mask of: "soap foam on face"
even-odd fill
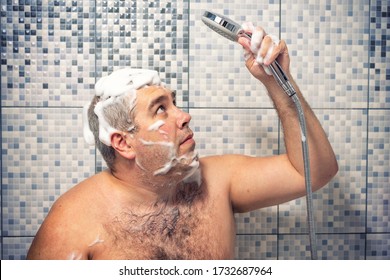
[[[197,152],[190,152],[185,154],[181,156],[178,156],[175,150],[174,142],[162,141],[147,141],[141,138],[140,141],[145,147],[150,146],[160,146],[161,148],[166,150],[166,154],[165,163],[163,164],[157,169],[153,171],[153,176],[165,175],[171,171],[175,166],[179,164],[183,164],[189,166],[190,170],[186,171],[186,176],[185,174],[184,180],[191,179],[189,180],[198,182],[198,179],[192,179],[191,176],[195,173],[199,166],[199,161]],[[164,139],[168,139],[167,134],[164,130],[160,129],[165,123],[163,120],[159,120],[154,123],[148,127],[148,131],[152,132],[157,131],[162,135]],[[141,169],[145,169],[137,162],[136,163]]]
[[[159,120],[157,121],[153,124],[149,126],[148,131],[155,131],[159,130],[160,127],[166,123],[162,120]]]
[[[191,172],[184,177],[187,178],[191,176],[199,166],[198,154],[196,152],[192,153],[187,153],[179,157],[175,152],[175,148],[172,142],[159,141],[153,142],[155,141],[147,141],[141,138],[140,141],[144,146],[159,146],[163,149],[167,149],[167,155],[165,163],[159,168],[153,172],[154,176],[162,175],[166,175],[170,170],[178,164],[183,163],[191,167]],[[137,163],[142,170],[144,168]]]

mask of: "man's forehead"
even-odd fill
[[[162,93],[161,94],[167,93],[170,94],[174,99],[176,95],[176,93],[170,89],[163,86],[152,85],[154,86],[149,86],[141,88],[142,89],[137,90],[137,97],[140,97],[140,95],[144,95],[149,96],[152,94],[154,95]]]

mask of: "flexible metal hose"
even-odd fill
[[[304,172],[306,192],[307,218],[311,252],[311,259],[315,260],[318,259],[317,253],[316,236],[314,217],[313,212],[312,189],[310,169],[309,151],[307,138],[306,123],[303,108],[294,88],[283,71],[279,64],[275,60],[269,67],[275,79],[282,88],[287,95],[292,98],[296,107],[298,115],[301,132],[302,149],[304,166]]]
[[[314,261],[318,258],[317,253],[315,224],[314,219],[313,210],[312,189],[311,185],[310,164],[309,153],[307,139],[306,123],[303,110],[299,99],[296,94],[291,97],[296,107],[299,119],[301,130],[301,136],[304,166],[305,179],[306,193],[307,215],[308,221],[309,233],[311,252],[311,257]]]

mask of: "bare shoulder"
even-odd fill
[[[201,158],[200,160],[202,171],[203,178],[208,182],[208,184],[214,185],[218,185],[220,189],[224,189],[229,192],[230,185],[237,165],[245,156],[239,155],[217,155],[215,156],[209,156]]]
[[[204,157],[200,159],[202,167],[207,172],[211,172],[215,174],[216,171],[218,175],[222,175],[235,170],[237,166],[238,165],[245,160],[251,158],[251,157],[243,155],[233,154],[227,154],[225,155],[220,155],[210,156]]]
[[[86,244],[96,237],[90,236],[89,232],[96,232],[90,230],[94,225],[93,221],[97,218],[96,206],[97,194],[98,192],[93,189],[97,187],[97,183],[103,175],[97,174],[75,186],[58,198],[51,208],[48,214],[37,233],[34,239],[27,256],[28,259],[84,259],[88,258]]]

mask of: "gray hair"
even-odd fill
[[[135,112],[135,107],[134,100],[132,100],[128,94],[124,94],[124,95],[116,97],[110,97],[115,98],[114,102],[104,107],[103,112],[104,117],[110,126],[119,131],[128,132],[135,132],[137,127],[134,122]],[[98,149],[110,170],[115,171],[115,167],[114,165],[116,156],[114,148],[106,145],[100,141],[99,136],[99,121],[98,117],[94,111],[96,104],[102,99],[98,96],[95,96],[92,100],[90,107],[88,109],[88,116],[89,126],[94,136],[95,140],[95,144]]]

